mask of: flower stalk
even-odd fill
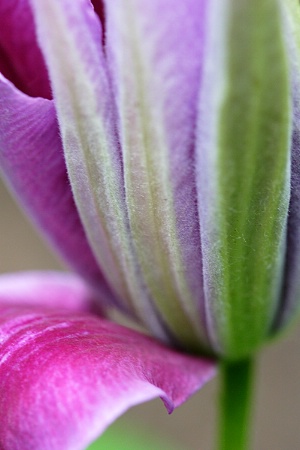
[[[250,442],[249,438],[250,434],[252,411],[254,363],[252,357],[244,360],[235,362],[223,362],[220,366],[221,385],[220,390],[219,421],[219,438],[217,450],[249,450],[249,446]]]

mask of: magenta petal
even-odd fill
[[[0,165],[9,183],[37,224],[47,235],[58,251],[72,266],[101,289],[103,296],[108,298],[112,295],[108,289],[88,244],[76,209],[66,171],[54,106],[51,101],[39,98],[30,98],[16,89],[0,75]]]
[[[32,13],[28,0],[2,0],[0,3],[0,15],[1,19],[0,36],[0,70],[8,79],[14,83],[16,87],[25,93],[34,97],[40,96],[46,98],[51,98],[51,91],[48,76],[43,57],[37,43],[35,31],[35,27]]]
[[[38,308],[4,306],[0,308],[0,337],[2,344],[0,351],[0,448],[10,450],[69,450],[84,449],[91,442],[114,420],[132,405],[160,396],[170,412],[206,383],[214,374],[214,364],[210,361],[177,353],[136,332],[90,315],[57,314]]]

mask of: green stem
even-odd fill
[[[221,381],[220,414],[218,450],[249,450],[249,432],[251,415],[253,368],[253,361],[249,359],[236,362],[223,362],[220,369]]]

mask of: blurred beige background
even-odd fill
[[[261,355],[258,366],[257,380],[255,422],[255,436],[253,450],[300,450],[300,329],[299,325],[285,340],[264,350]],[[163,438],[170,436],[182,450],[214,450],[213,437],[216,419],[215,408],[218,386],[217,379],[209,384],[169,417],[164,408],[162,402],[158,400],[133,408],[119,420],[125,425],[130,424],[140,430],[146,428],[152,433]],[[4,187],[0,184],[0,203],[1,207],[0,230],[0,272],[5,272],[38,269],[61,269],[60,263],[46,247],[44,243],[18,209]],[[165,450],[157,448],[152,450]]]

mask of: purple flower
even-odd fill
[[[85,279],[89,288],[70,275],[3,276],[0,280],[0,296],[3,306],[3,344],[0,354],[1,411],[8,411],[0,425],[0,444],[7,449],[83,448],[128,406],[160,395],[170,411],[214,375],[213,362],[188,354],[209,355],[231,361],[247,358],[293,318],[298,307],[299,249],[299,182],[299,152],[297,75],[298,37],[293,25],[292,0],[284,6],[274,0],[181,0],[112,0],[108,1],[68,0],[0,0],[0,11],[3,22],[0,32],[0,163],[6,178],[34,220],[73,269]],[[108,322],[95,313],[95,304],[102,313],[117,307],[165,344],[185,353],[178,353],[138,333]]]

